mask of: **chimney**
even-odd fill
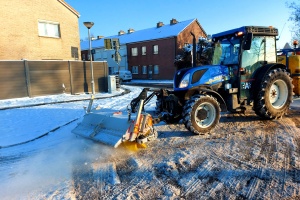
[[[131,28],[129,29],[128,30],[128,34],[135,32],[133,31],[135,30]]]
[[[163,22],[158,22],[157,24],[157,28],[164,26]]]
[[[124,35],[126,33],[122,30],[121,29],[118,33],[119,37],[121,35]]]
[[[97,36],[97,38],[98,40],[104,38],[104,36]]]
[[[170,21],[170,25],[173,25],[178,23],[179,22],[175,19],[173,17]]]

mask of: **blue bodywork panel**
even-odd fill
[[[212,85],[220,83],[230,79],[229,71],[227,66],[219,65],[210,65],[206,66],[200,66],[192,68],[179,70],[175,75],[174,80],[174,91],[181,91],[188,90],[191,88],[196,87],[202,85],[207,85],[208,87]],[[186,88],[179,88],[180,82],[188,73],[189,75],[189,82]]]

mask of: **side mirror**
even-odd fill
[[[250,50],[251,46],[252,39],[253,37],[253,33],[247,33],[247,35],[245,37],[243,44],[243,49],[246,50]]]

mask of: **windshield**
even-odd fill
[[[240,39],[234,38],[232,39],[225,39],[220,42],[217,42],[215,45],[213,60],[213,65],[218,65],[222,64],[225,65],[234,64],[238,64],[239,60],[240,44]]]

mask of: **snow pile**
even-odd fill
[[[42,96],[30,98],[29,97],[19,98],[12,99],[0,100],[0,109],[14,108],[18,107],[33,106],[47,104],[60,103],[76,101],[87,100],[91,98],[91,94],[87,94],[84,93],[75,95],[67,94],[62,94],[56,95]],[[121,95],[124,91],[125,90],[121,89],[118,92],[117,90],[110,93],[96,93],[93,98],[105,98],[112,97],[117,95]]]

